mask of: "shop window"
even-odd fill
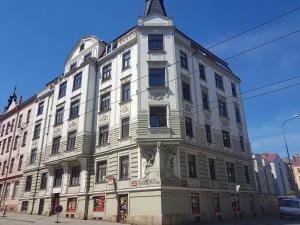
[[[199,214],[200,212],[200,205],[199,198],[199,194],[195,193],[194,192],[191,196],[192,212],[194,214]]]
[[[99,212],[104,212],[105,206],[105,196],[97,196],[99,197],[95,197],[94,202],[94,211]]]
[[[77,206],[77,198],[69,198],[67,204],[67,212],[76,212]]]

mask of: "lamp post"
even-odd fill
[[[285,132],[284,127],[286,123],[294,119],[300,117],[296,114],[294,115],[290,118],[284,121],[281,126],[284,139],[285,143],[285,146],[287,154],[289,166],[290,171],[291,171],[293,181],[292,184],[295,191],[296,196],[299,197],[299,191],[295,184],[295,177],[291,162],[289,151],[287,143],[286,135]]]

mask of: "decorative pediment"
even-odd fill
[[[138,24],[140,26],[173,26],[173,22],[172,18],[168,17],[166,17],[159,15],[151,15],[153,16],[142,17],[139,19]]]

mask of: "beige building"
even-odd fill
[[[298,190],[300,190],[300,156],[295,156],[294,155],[293,160],[292,166],[295,178],[295,182],[297,186]]]
[[[0,208],[4,208],[6,205],[8,211],[16,211],[17,209],[19,189],[20,183],[26,163],[25,162],[28,155],[29,136],[31,131],[32,123],[34,116],[35,95],[26,101],[22,102],[22,98],[18,101],[15,91],[9,98],[8,103],[0,117]]]
[[[227,219],[232,218],[237,214],[241,214],[245,217],[261,214],[261,209],[271,203],[275,206],[272,197],[261,203],[257,192],[250,147],[242,103],[240,97],[240,79],[232,72],[227,63],[175,28],[172,18],[168,17],[162,0],[146,0],[145,15],[139,18],[138,24],[108,44],[92,36],[82,37],[74,47],[66,60],[64,73],[49,83],[37,97],[37,112],[40,104],[44,105],[45,110],[35,118],[35,128],[30,146],[38,155],[37,159],[28,163],[22,184],[22,195],[19,202],[19,211],[38,214],[51,215],[58,204],[63,206],[62,215],[70,218],[89,219],[124,222],[136,224],[178,224],[193,221]]]

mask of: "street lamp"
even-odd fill
[[[284,128],[285,124],[290,121],[300,116],[297,114],[294,115],[290,118],[284,121],[281,126],[283,135],[284,136],[285,146],[288,158],[289,166],[289,168],[291,171],[292,176],[293,180],[292,184],[295,191],[297,197],[299,197],[299,191],[295,184],[295,177],[291,162],[290,156],[288,148],[286,136]]]

